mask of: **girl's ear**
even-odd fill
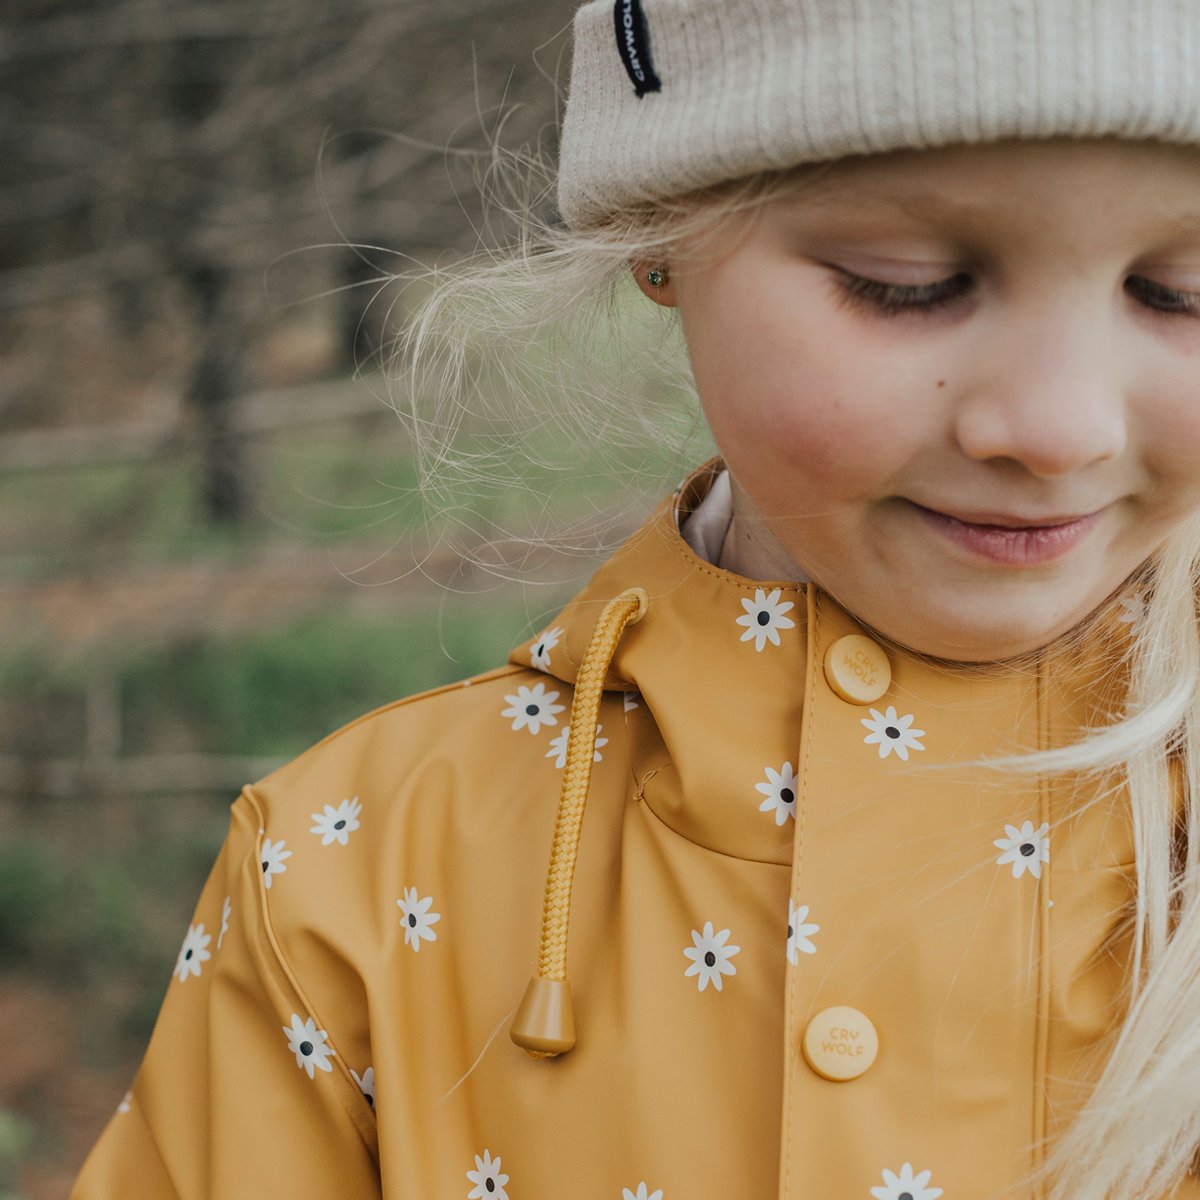
[[[634,277],[640,290],[653,301],[665,307],[675,307],[677,303],[669,268],[665,262],[651,262],[647,260],[630,260],[630,266]]]

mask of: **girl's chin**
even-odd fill
[[[974,663],[1002,662],[1039,651],[1054,642],[1088,614],[1083,612],[1075,618],[1050,624],[1030,624],[1027,620],[1006,622],[1000,616],[990,620],[983,613],[977,621],[971,621],[960,611],[950,619],[922,624],[917,613],[902,623],[885,620],[878,624],[863,618],[883,635],[907,649],[927,656],[959,662]]]
[[[1034,595],[1035,589],[1022,589],[1025,594],[997,597],[992,583],[981,596],[976,588],[930,587],[879,586],[860,602],[854,588],[839,589],[835,580],[817,582],[856,619],[903,648],[931,657],[966,663],[999,662],[1024,656],[1045,648],[1086,618],[1103,599],[1105,591],[1095,603],[1090,596],[1073,596],[1074,603],[1064,603],[1053,595]],[[918,572],[908,578],[927,582],[932,575]],[[876,597],[882,594],[888,598],[881,604]]]

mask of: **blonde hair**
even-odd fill
[[[450,514],[449,528],[479,530],[464,514],[464,497],[478,499],[516,489],[539,514],[553,501],[552,490],[531,491],[527,476],[533,434],[551,432],[581,458],[536,466],[576,479],[580,461],[657,489],[704,437],[691,371],[676,315],[637,296],[629,261],[669,261],[686,245],[722,238],[727,220],[818,179],[833,164],[816,164],[740,179],[672,200],[612,212],[602,226],[572,232],[539,214],[554,185],[554,168],[540,152],[508,152],[493,144],[480,191],[516,223],[516,234],[500,249],[485,248],[449,269],[418,267],[395,278],[429,288],[393,342],[392,403],[408,427],[418,458],[421,490],[435,516]],[[1049,1200],[1103,1200],[1111,1195],[1159,1200],[1189,1171],[1200,1145],[1200,693],[1200,516],[1186,520],[1134,575],[1146,607],[1120,668],[1127,672],[1124,712],[1114,724],[1090,729],[1074,744],[1033,754],[992,759],[982,765],[1023,775],[1078,773],[1107,782],[1099,799],[1125,788],[1134,832],[1137,885],[1135,907],[1124,916],[1133,939],[1126,1011],[1101,1075],[1079,1113],[1023,1184],[1048,1188]],[[560,540],[559,549],[592,552],[615,527],[600,520]],[[492,529],[525,551],[531,542],[498,521]],[[1064,646],[1085,641],[1095,614],[1063,638]],[[503,570],[497,557],[483,565]]]

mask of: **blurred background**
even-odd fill
[[[6,0],[0,22],[0,947],[0,1200],[61,1197],[131,1081],[237,790],[362,711],[502,662],[510,646],[536,632],[595,565],[586,552],[527,560],[516,583],[449,548],[424,522],[404,426],[385,402],[386,341],[409,299],[390,292],[386,276],[409,262],[445,263],[505,234],[482,209],[477,183],[493,142],[556,149],[555,125],[568,71],[572,3],[535,0]],[[602,516],[619,500],[608,533],[641,517],[604,479],[575,474],[577,507]],[[554,532],[517,504],[502,522],[515,535]]]

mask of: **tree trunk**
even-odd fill
[[[243,523],[248,514],[248,495],[244,473],[244,447],[233,425],[233,407],[243,389],[241,363],[245,334],[239,319],[238,284],[235,275],[211,265],[191,267],[184,276],[198,304],[202,333],[184,401],[195,414],[201,442],[202,500],[207,515],[214,523],[231,526]]]

